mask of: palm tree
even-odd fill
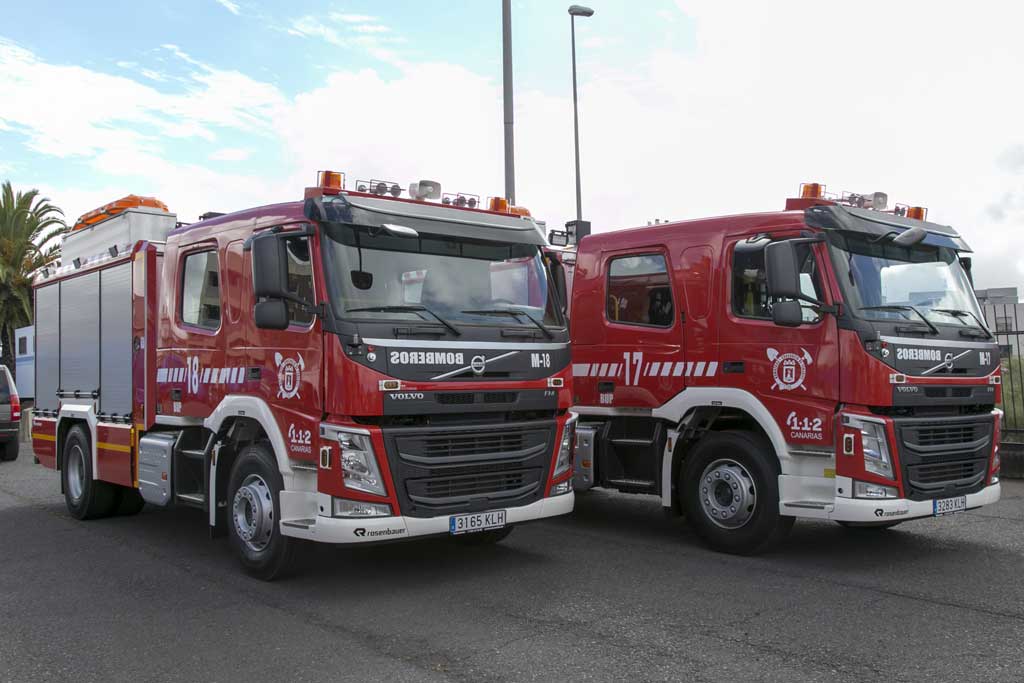
[[[31,323],[33,311],[31,283],[36,271],[55,262],[60,257],[59,245],[52,244],[53,240],[67,231],[61,210],[39,195],[38,189],[15,193],[9,180],[0,187],[0,343],[2,350],[0,361],[15,374],[14,351],[14,329]]]

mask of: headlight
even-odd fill
[[[564,428],[555,469],[552,476],[556,477],[569,471],[572,463],[573,451],[573,443],[575,431],[576,419],[572,417],[566,424]]]
[[[391,516],[391,510],[389,505],[372,503],[338,498],[333,498],[332,511],[334,517],[362,518]]]
[[[552,497],[569,493],[573,490],[573,480],[570,478],[552,487],[550,494]]]
[[[341,453],[340,459],[344,486],[351,489],[383,496],[387,494],[378,467],[369,435],[342,432],[338,436]]]
[[[885,423],[863,420],[851,415],[844,415],[844,425],[860,430],[865,471],[890,479],[894,479],[892,460],[889,453],[885,427]]]
[[[854,498],[860,498],[877,499],[898,498],[898,492],[896,488],[877,484],[859,481],[854,481]]]

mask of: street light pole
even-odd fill
[[[505,171],[505,196],[510,205],[515,205],[514,154],[514,145],[513,128],[514,124],[513,107],[513,90],[511,20],[511,0],[503,0],[502,9],[503,41],[503,93],[504,115],[504,149]]]
[[[575,152],[576,207],[576,215],[577,225],[582,224],[581,191],[579,140],[577,80],[575,37],[575,17],[589,17],[594,14],[594,10],[580,5],[573,5],[568,8],[571,24],[572,64],[573,96],[574,124]]]

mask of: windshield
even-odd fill
[[[833,256],[841,284],[846,294],[846,300],[860,317],[879,320],[908,320],[922,322],[920,316],[924,316],[926,322],[979,328],[982,316],[968,278],[958,259],[957,252],[951,248],[920,245],[905,247],[886,241],[871,242],[871,238],[858,235],[833,233],[831,237]]]
[[[324,225],[324,248],[332,305],[337,316],[353,319],[417,321],[429,324],[483,325],[564,326],[539,250],[536,245],[467,240],[423,233],[416,237],[402,237],[382,232],[371,235],[365,227],[330,223]]]

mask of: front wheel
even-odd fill
[[[783,538],[792,527],[795,518],[780,515],[778,485],[779,467],[778,462],[767,440],[758,434],[744,431],[708,432],[686,456],[680,475],[678,490],[687,519],[698,535],[713,549],[734,554],[752,554],[765,550]]]
[[[293,558],[296,540],[280,534],[280,493],[283,487],[283,481],[271,449],[264,441],[249,446],[240,453],[234,464],[229,482],[228,536],[245,572],[257,578],[268,581],[274,580],[287,571]]]

